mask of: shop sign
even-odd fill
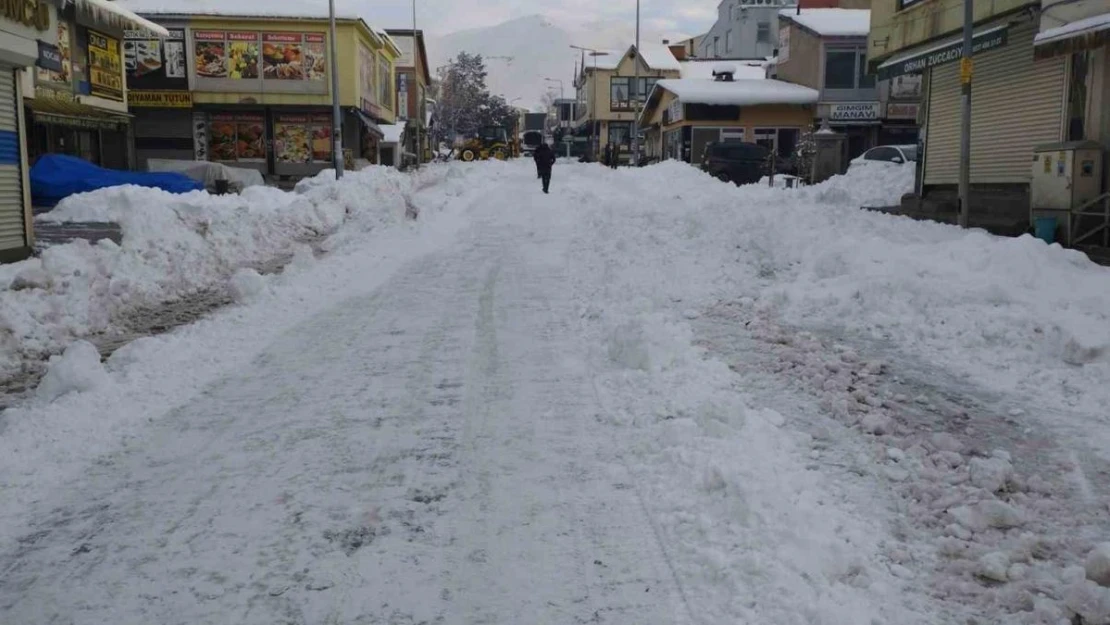
[[[88,34],[88,59],[90,95],[123,101],[123,87],[122,66],[119,40],[89,29]]]
[[[399,119],[408,119],[409,103],[408,83],[407,81],[408,77],[407,73],[401,72],[397,72],[398,105],[397,114]]]
[[[68,22],[59,19],[56,30],[57,42],[56,48],[59,56],[59,62],[57,68],[47,67],[39,63],[36,72],[36,84],[52,84],[72,90],[72,72],[70,31]],[[41,41],[39,47],[40,52],[39,58],[40,62],[43,57],[43,43]]]
[[[132,107],[171,108],[192,108],[193,102],[191,91],[162,91],[128,90],[128,105]]]
[[[303,81],[322,82],[326,77],[326,56],[325,35],[318,33],[227,31],[193,31],[195,72],[200,79],[262,80],[298,83]]]
[[[35,90],[35,98],[52,99],[67,102],[75,102],[76,98],[72,90],[66,90],[54,88],[48,86],[36,85]]]
[[[193,112],[193,131],[194,159],[198,161],[208,161],[208,124],[207,115],[202,112]]]
[[[150,90],[180,89],[187,90],[186,58],[184,29],[169,29],[170,36],[164,39],[151,37],[143,31],[125,30],[123,46],[123,55],[129,89]]]
[[[266,159],[266,137],[264,116],[259,113],[244,113],[242,114],[214,114],[209,117],[208,130],[209,159],[215,161],[246,161],[260,162]]]
[[[48,30],[50,23],[50,15],[52,8],[51,4],[45,0],[7,0],[0,3],[0,15],[9,20],[40,31]]]
[[[916,120],[918,116],[919,104],[915,103],[892,103],[887,104],[887,119],[901,119]]]
[[[930,68],[956,61],[962,58],[963,40],[955,40],[942,46],[902,60],[893,64],[881,64],[878,69],[877,75],[880,80],[884,80],[907,74],[920,74]],[[972,45],[972,53],[976,54],[1006,45],[1008,41],[1008,26],[996,27],[973,36]]]
[[[880,102],[864,102],[860,103],[839,103],[830,105],[829,121],[849,121],[853,122],[866,121],[874,121],[880,118]]]
[[[62,55],[58,47],[52,44],[46,43],[40,40],[38,42],[38,57],[36,62],[36,66],[45,70],[57,73],[63,72]]]

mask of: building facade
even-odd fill
[[[718,6],[718,16],[716,22],[698,43],[697,56],[701,58],[760,59],[772,56],[778,47],[779,22],[778,17],[780,10],[796,4],[793,0],[722,0]]]
[[[406,125],[403,138],[404,152],[414,155],[419,154],[421,163],[430,159],[427,119],[427,94],[431,81],[423,30],[391,30],[386,31],[397,45],[401,53],[395,63],[396,85],[396,104],[395,108],[397,123]],[[416,145],[417,133],[420,137],[420,145]]]
[[[26,3],[27,11],[18,11],[8,4],[0,12],[0,263],[20,260],[30,255],[33,248],[33,229],[28,174],[27,139],[27,126],[23,104],[25,76],[34,73],[34,68],[39,62],[57,67],[61,64],[56,51],[57,13],[53,4],[44,1]]]
[[[621,158],[626,161],[630,156],[633,125],[637,108],[636,97],[642,106],[658,80],[680,77],[681,67],[666,46],[643,46],[641,53],[631,46],[623,52],[612,51],[584,62],[575,84],[577,91],[577,121],[575,128],[575,135],[593,137],[592,151],[598,155],[609,143],[621,148]],[[637,88],[635,77],[637,64],[639,64],[639,83]]]
[[[779,52],[774,69],[777,78],[817,89],[821,96],[815,111],[817,125],[825,125],[846,136],[847,159],[854,158],[875,145],[917,144],[918,134],[917,118],[921,94],[921,77],[913,74],[879,81],[867,65],[870,12],[866,10],[833,8],[807,9],[798,12],[788,10],[781,13]]]
[[[135,121],[136,166],[142,170],[150,158],[206,160],[257,170],[272,180],[297,179],[332,167],[332,106],[327,18],[225,15],[146,14],[150,18],[169,27],[170,38],[131,40],[127,53],[128,81],[136,86],[129,95]],[[389,36],[356,18],[346,17],[337,20],[339,95],[342,113],[342,146],[349,157],[377,162],[381,131],[377,124],[394,122],[395,94],[394,64],[401,52]]]
[[[706,147],[711,142],[731,140],[760,144],[782,157],[789,157],[793,152],[801,135],[811,125],[819,95],[815,89],[770,79],[734,79],[732,71],[711,79],[693,78],[660,81],[650,95],[641,117],[641,124],[645,129],[645,148],[650,157],[700,163]]]
[[[1035,57],[1034,40],[1040,27],[1041,0],[996,0],[990,3],[975,3],[974,12],[970,173],[971,193],[969,210],[971,223],[1008,233],[1024,231],[1028,227],[1030,184],[1034,147],[1061,141],[1067,137],[1066,101],[1072,59],[1067,55]],[[922,205],[938,212],[954,212],[960,208],[957,191],[960,167],[960,105],[963,2],[959,0],[902,0],[890,3],[877,3],[872,11],[869,62],[879,78],[891,80],[914,75],[923,76],[919,173],[916,191]]]

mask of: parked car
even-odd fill
[[[723,181],[738,184],[749,184],[758,182],[769,171],[771,150],[761,145],[739,141],[720,141],[707,144],[701,165],[702,170]]]
[[[886,145],[872,148],[863,153],[862,155],[851,161],[851,165],[866,165],[875,162],[880,162],[900,164],[904,164],[918,161],[918,151],[916,145]]]

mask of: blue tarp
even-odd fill
[[[157,188],[173,193],[183,193],[204,188],[204,184],[183,174],[171,172],[136,172],[106,169],[75,157],[64,155],[47,154],[40,157],[29,173],[33,205],[38,206],[54,206],[62,199],[74,194],[109,187],[129,184]]]

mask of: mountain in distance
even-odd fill
[[[544,93],[550,90],[559,93],[559,83],[544,80],[550,78],[561,80],[565,97],[574,98],[573,82],[575,65],[581,58],[581,52],[570,47],[575,45],[605,49],[623,50],[634,42],[635,26],[605,22],[594,22],[572,27],[564,27],[543,16],[533,15],[515,19],[494,26],[465,30],[436,37],[428,36],[429,63],[434,74],[436,68],[446,64],[463,51],[484,56],[487,72],[487,86],[492,93],[502,95],[516,106],[538,110]],[[661,35],[641,29],[641,43],[661,43]]]

